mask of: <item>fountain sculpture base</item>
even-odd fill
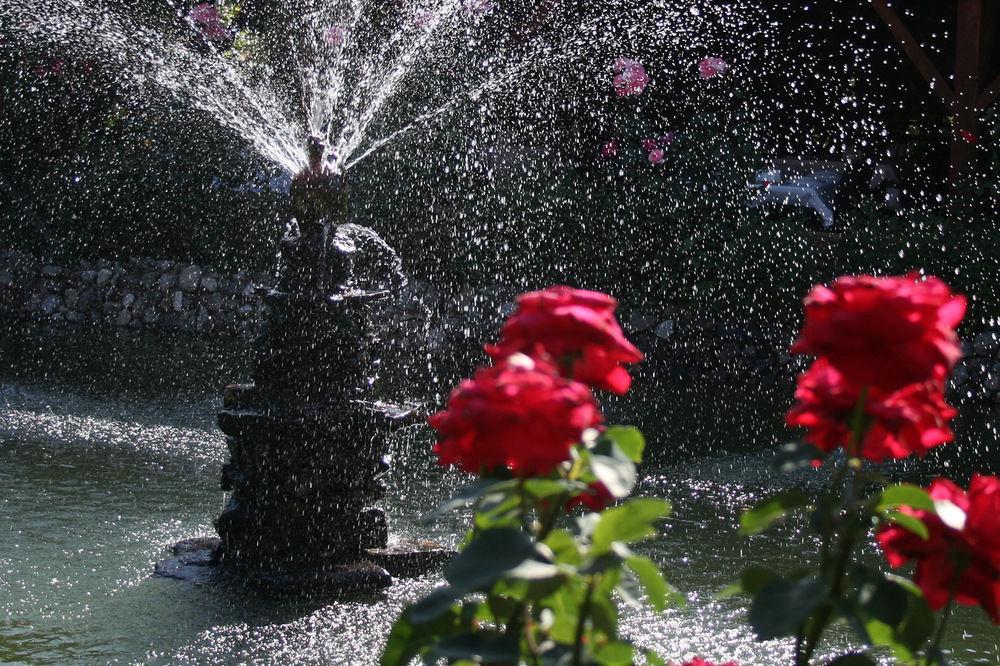
[[[360,289],[354,269],[365,242],[382,248],[385,244],[370,230],[351,224],[313,223],[302,232],[292,228],[282,241],[279,287],[266,294],[267,315],[258,341],[259,355],[252,383],[227,386],[218,420],[231,456],[222,469],[221,488],[230,494],[225,508],[215,522],[219,539],[196,539],[176,544],[173,557],[157,566],[157,574],[204,583],[229,578],[270,593],[315,596],[369,594],[391,586],[393,575],[419,575],[447,560],[448,550],[418,544],[389,547],[389,529],[384,511],[372,505],[385,496],[389,441],[392,431],[413,421],[416,407],[388,405],[371,400],[369,305],[388,296],[384,289]]]
[[[316,569],[296,572],[235,571],[220,560],[221,540],[217,536],[183,540],[172,547],[172,556],[158,563],[154,572],[157,576],[184,581],[194,585],[214,587],[228,585],[250,586],[268,596],[286,596],[326,598],[365,596],[377,593],[391,586],[394,578],[420,577],[438,570],[456,552],[429,542],[395,544],[387,548],[366,550],[362,555],[363,560],[350,564],[338,564]]]

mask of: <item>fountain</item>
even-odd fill
[[[157,566],[159,575],[199,579],[221,570],[273,593],[322,594],[372,592],[392,585],[391,575],[421,574],[444,561],[451,552],[429,545],[388,547],[388,526],[383,510],[371,507],[387,490],[381,478],[388,470],[386,443],[390,431],[415,415],[415,408],[364,400],[369,374],[368,312],[372,303],[389,297],[403,282],[396,256],[371,229],[346,222],[346,184],[343,176],[324,166],[324,143],[314,136],[308,144],[309,165],[293,179],[291,207],[295,216],[281,242],[278,285],[265,295],[268,313],[259,341],[259,359],[251,384],[227,386],[218,425],[226,435],[231,460],[222,468],[222,489],[232,495],[215,524],[220,538],[187,540],[174,546],[174,557]]]

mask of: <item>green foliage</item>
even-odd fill
[[[741,533],[746,535],[761,533],[796,509],[804,509],[810,506],[810,497],[805,493],[796,489],[791,489],[767,498],[759,503],[752,509],[743,513],[740,520],[741,526]]]
[[[812,576],[795,580],[776,578],[761,587],[754,595],[749,617],[751,625],[758,639],[762,641],[785,637],[794,636],[798,630],[826,600],[826,586],[822,579]]]
[[[890,651],[901,663],[944,664],[935,647],[927,647],[937,624],[920,590],[909,580],[858,564],[855,550],[870,528],[894,523],[927,540],[928,528],[911,510],[935,511],[934,501],[923,488],[908,484],[888,485],[879,472],[867,469],[861,461],[847,457],[834,465],[830,490],[815,496],[798,489],[789,489],[766,498],[740,516],[741,532],[748,535],[760,533],[795,511],[809,511],[808,524],[821,542],[819,560],[787,575],[759,565],[746,568],[740,581],[723,590],[720,596],[745,595],[752,597],[749,619],[759,641],[793,636],[796,641],[795,666],[808,666],[823,634],[835,622],[847,623],[862,644]],[[792,444],[783,447],[774,460],[776,470],[794,471],[821,457],[817,451],[808,445]],[[852,666],[876,663],[868,655],[851,653],[829,663]],[[853,437],[863,436],[866,425],[858,421]]]
[[[565,516],[567,503],[597,481],[604,482],[614,496],[624,498],[631,492],[644,445],[642,435],[634,428],[612,427],[588,444],[576,447],[573,462],[544,477],[524,479],[485,479],[465,487],[439,508],[438,513],[475,503],[474,525],[460,553],[444,568],[447,584],[406,609],[395,624],[382,657],[383,666],[402,666],[418,656],[428,664],[440,659],[453,663],[524,663],[632,665],[640,652],[618,634],[617,598],[631,604],[646,603],[658,613],[685,600],[668,582],[654,561],[631,550],[630,546],[656,535],[656,524],[670,514],[668,502],[640,497],[601,512],[580,514],[575,520]],[[648,664],[664,663],[654,655],[644,654]]]

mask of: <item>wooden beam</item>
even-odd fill
[[[985,90],[979,95],[976,106],[978,111],[982,112],[990,108],[1000,96],[1000,76],[998,76],[986,90]]]
[[[909,58],[932,88],[946,105],[952,105],[955,95],[938,69],[933,63],[894,10],[888,4],[887,0],[872,0],[872,6],[886,24]]]
[[[513,35],[515,43],[522,44],[532,37],[548,20],[561,3],[561,0],[542,0],[536,8],[532,15]]]
[[[956,184],[968,175],[975,163],[976,155],[975,142],[979,133],[979,116],[978,107],[983,56],[983,0],[957,0],[956,54],[953,108],[954,122],[951,153],[951,178]]]

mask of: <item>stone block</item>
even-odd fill
[[[1000,335],[995,331],[986,331],[977,335],[973,340],[972,345],[975,353],[982,356],[993,357],[1000,349]]]
[[[674,322],[671,320],[666,320],[657,325],[654,332],[657,338],[664,339],[668,339],[673,336],[675,328]]]
[[[178,276],[178,285],[180,289],[186,292],[194,291],[200,285],[202,277],[202,269],[196,265],[190,265],[183,269]]]
[[[58,309],[62,303],[61,299],[56,294],[49,294],[44,298],[39,306],[39,309],[41,313],[47,316],[52,316]]]

